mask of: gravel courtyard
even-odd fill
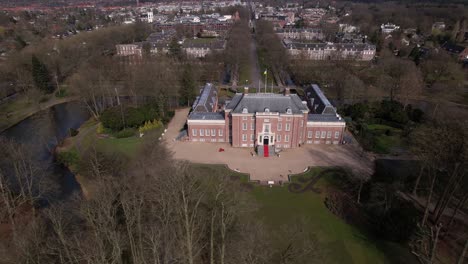
[[[268,181],[288,181],[287,175],[303,172],[308,166],[340,166],[348,168],[354,172],[360,174],[371,175],[373,171],[373,158],[362,154],[357,145],[305,145],[299,148],[283,150],[280,157],[275,156],[267,158],[256,156],[251,156],[254,152],[253,148],[233,148],[227,143],[187,142],[174,141],[186,120],[189,109],[177,110],[173,119],[169,124],[168,129],[164,137],[168,147],[173,153],[175,159],[183,160],[187,160],[194,163],[213,164],[225,164],[231,169],[250,174],[251,180]],[[219,148],[224,148],[225,152],[218,152]]]

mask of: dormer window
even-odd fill
[[[287,114],[292,114],[292,112],[291,108],[287,108],[286,111]]]
[[[248,114],[248,110],[245,106],[242,111],[242,113],[246,114],[247,112]]]
[[[269,113],[270,111],[270,109],[269,108],[266,108],[265,107],[264,112]]]

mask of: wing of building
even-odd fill
[[[226,105],[218,107],[217,92],[213,85],[207,84],[203,89],[200,96],[193,105],[193,111],[189,114],[187,122],[189,140],[195,142],[228,142],[234,147],[260,147],[268,146],[272,149],[294,148],[304,144],[340,144],[343,140],[343,135],[346,125],[344,120],[337,114],[335,109],[316,84],[306,88],[304,98],[300,98],[297,94],[291,94],[288,87],[283,94],[263,93],[249,93],[246,87],[244,93],[237,93]]]

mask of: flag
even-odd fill
[[[266,75],[267,75],[267,70],[266,68],[263,74]]]

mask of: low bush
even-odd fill
[[[126,138],[134,136],[136,131],[134,130],[136,129],[131,128],[128,128],[124,129],[116,133],[115,132],[115,137],[118,138]]]
[[[56,92],[55,93],[55,97],[60,98],[66,97],[67,95],[67,91],[65,89],[61,89]]]
[[[69,135],[72,137],[76,137],[74,136],[78,135],[79,131],[77,129],[71,128],[69,130]]]
[[[146,121],[144,125],[139,127],[138,131],[141,133],[143,133],[147,131],[153,130],[154,129],[159,128],[163,126],[162,122],[158,120],[155,120],[151,121]]]
[[[57,157],[57,161],[62,164],[69,167],[77,164],[79,160],[79,155],[76,151],[72,150],[68,151],[58,153]]]

